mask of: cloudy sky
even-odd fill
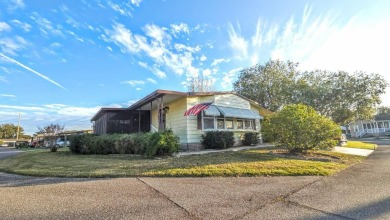
[[[125,107],[157,89],[185,91],[187,79],[200,74],[215,81],[216,90],[232,91],[232,84],[237,78],[239,70],[257,63],[263,63],[271,59],[291,60],[299,63],[302,70],[318,69],[374,72],[382,74],[389,82],[390,20],[390,1],[333,0],[319,1],[203,0],[192,1],[176,0],[106,0],[53,0],[49,1],[33,0],[0,0],[0,123],[17,123],[18,112],[21,112],[21,124],[29,134],[36,132],[38,127],[53,123],[64,124],[67,129],[91,129],[90,117],[102,106]],[[385,105],[390,105],[390,90],[383,99]]]

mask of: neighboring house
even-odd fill
[[[201,143],[201,136],[205,131],[220,130],[233,131],[237,145],[241,144],[240,138],[243,133],[250,131],[261,131],[260,119],[265,115],[273,113],[253,101],[233,92],[182,92],[162,90],[157,90],[132,105],[128,108],[102,108],[91,120],[94,124],[94,131],[96,134],[117,133],[129,133],[141,131],[149,131],[153,132],[170,128],[175,134],[179,136],[181,145],[184,150],[198,150],[202,148]],[[206,105],[206,109],[202,110]]]
[[[359,120],[357,121],[349,124],[349,128],[348,130],[351,136],[351,137],[358,138],[365,136],[365,135],[378,136],[390,135],[390,120]]]

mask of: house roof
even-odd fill
[[[127,109],[127,111],[130,109],[126,108],[101,108],[91,119],[91,121],[95,121],[97,118],[101,117],[101,115],[108,111],[126,111]]]
[[[130,106],[129,107],[130,110],[135,110],[139,109],[157,99],[161,97],[166,96],[164,100],[164,101],[169,102],[176,100],[183,97],[200,96],[220,95],[227,94],[233,94],[238,96],[248,101],[253,105],[259,108],[260,110],[260,114],[264,116],[265,115],[269,115],[273,113],[273,112],[263,107],[258,103],[246,97],[235,92],[228,91],[210,92],[185,92],[166,90],[155,90],[155,91],[141,99],[135,103]]]

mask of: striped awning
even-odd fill
[[[221,114],[221,113],[215,105],[210,105],[209,108],[208,108],[204,110],[204,114],[207,116],[220,116]]]

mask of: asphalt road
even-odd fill
[[[321,219],[390,219],[390,141],[381,143],[387,145],[382,145],[362,163],[354,166],[331,177],[264,177],[210,178],[133,178],[99,179],[46,178],[28,177],[0,173],[0,219]]]
[[[0,159],[3,159],[7,157],[15,155],[22,152],[24,151],[20,151],[16,149],[13,149],[5,147],[0,147]]]

